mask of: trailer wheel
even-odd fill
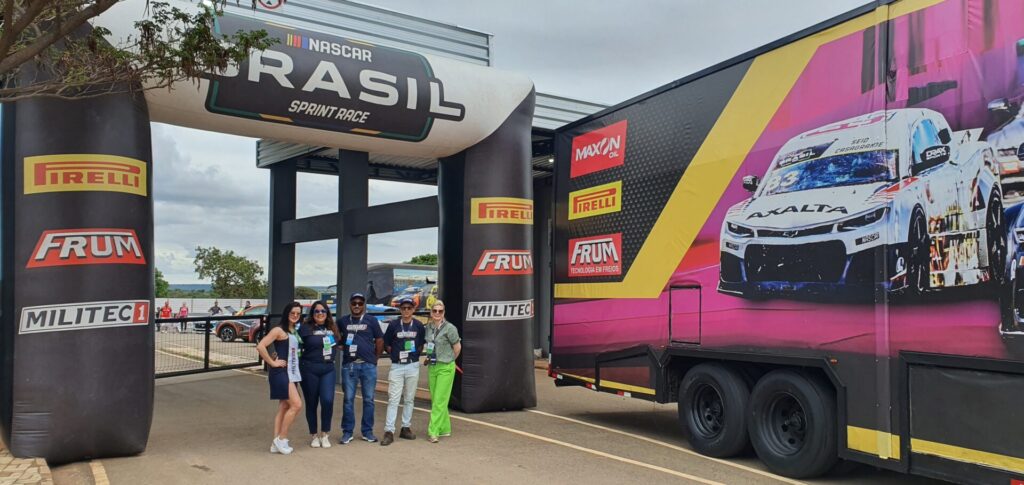
[[[689,370],[680,384],[678,406],[679,421],[688,433],[691,446],[701,454],[714,457],[727,457],[735,455],[746,449],[749,443],[747,435],[746,409],[750,393],[748,383],[739,372],[732,368],[717,364],[700,364]]]
[[[805,478],[821,475],[833,467],[838,458],[837,439],[836,400],[831,386],[814,376],[794,370],[777,370],[764,375],[755,386],[750,397],[748,429],[753,448],[758,456],[772,471],[781,475],[796,478]]]

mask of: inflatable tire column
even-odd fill
[[[467,412],[482,412],[533,407],[536,403],[532,345],[533,296],[533,199],[531,127],[535,95],[532,90],[496,131],[469,149],[441,160],[439,188],[440,224],[439,244],[440,292],[446,303],[447,318],[458,326],[463,340],[463,350],[459,360],[463,373],[457,374],[452,394],[452,405]]]
[[[51,465],[100,457],[136,454],[145,450],[152,419],[154,380],[154,337],[151,304],[154,292],[150,130],[148,112],[141,94],[119,93],[73,101],[35,98],[4,104],[3,173],[2,322],[0,339],[5,358],[0,410],[4,438],[15,457],[45,457]]]

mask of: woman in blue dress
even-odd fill
[[[274,437],[270,449],[271,453],[290,454],[293,450],[287,439],[288,430],[301,409],[302,404],[297,383],[301,381],[299,370],[299,339],[297,335],[303,307],[297,302],[292,302],[285,307],[282,313],[282,317],[278,322],[257,345],[257,350],[260,356],[269,366],[268,379],[270,387],[270,398],[280,402],[274,423]],[[272,349],[267,351],[272,344]]]

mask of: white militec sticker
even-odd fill
[[[22,308],[19,329],[19,334],[127,326],[137,326],[144,327],[149,323],[150,313],[150,302],[146,300],[129,300],[127,301],[103,301],[27,307]]]
[[[533,300],[516,301],[480,302],[471,302],[468,307],[466,320],[473,321],[514,320],[519,320],[531,318],[534,314],[534,308]]]

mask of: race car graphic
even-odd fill
[[[1008,225],[1005,235],[1005,241],[1009,249],[1005,263],[1004,282],[1004,290],[1002,294],[1000,333],[1004,335],[1024,336],[1024,215],[1023,204],[1017,204],[1005,210],[1005,219]]]
[[[757,176],[743,176],[743,185],[753,196],[729,209],[721,229],[720,292],[752,298],[793,294],[872,294],[876,286],[899,293],[920,293],[931,289],[975,284],[1001,277],[1006,248],[1001,194],[994,154],[989,144],[977,141],[981,129],[952,132],[942,114],[928,109],[900,109],[871,113],[810,130],[789,140],[772,161],[762,181]]]

